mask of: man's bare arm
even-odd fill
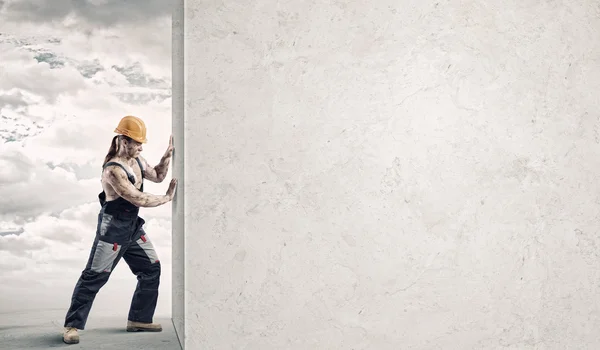
[[[144,174],[144,178],[148,180],[157,183],[163,182],[162,181],[158,176],[156,171],[154,167],[150,166],[146,160],[146,159],[141,156],[139,156],[144,168],[142,170]]]
[[[166,177],[168,170],[171,158],[171,154],[165,154],[161,159],[158,165],[151,167],[148,163],[144,158],[140,156],[141,159],[144,165],[144,175],[147,180],[157,183],[161,183]]]
[[[173,153],[174,147],[173,140],[173,136],[171,135],[169,140],[169,144],[165,152],[158,165],[153,167],[149,166],[147,162],[142,158],[145,164],[145,176],[151,181],[159,183],[163,181],[167,174],[169,166],[170,161]]]
[[[166,152],[161,159],[158,165],[155,166],[154,169],[156,173],[159,180],[159,181],[163,181],[167,174],[169,167],[170,161],[172,156],[172,152]]]
[[[166,203],[172,200],[172,195],[155,195],[139,191],[129,180],[125,172],[121,169],[115,166],[110,166],[105,169],[108,182],[118,195],[135,205],[139,207],[155,207]]]

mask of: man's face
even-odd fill
[[[143,149],[142,144],[142,143],[133,140],[129,141],[128,141],[126,145],[127,153],[129,156],[134,158],[138,156],[139,156]]]

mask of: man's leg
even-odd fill
[[[125,248],[121,245],[100,240],[97,236],[93,244],[87,264],[75,286],[71,300],[71,304],[66,316],[64,326],[76,328],[82,330],[85,328],[86,322],[94,300],[99,290],[104,286],[121,257]]]
[[[132,331],[141,330],[159,331],[163,329],[158,324],[152,324],[158,298],[158,290],[160,282],[161,269],[161,265],[153,245],[144,231],[141,229],[141,237],[131,244],[126,252],[124,253],[123,258],[129,266],[131,270],[137,277],[138,283],[132,299],[128,319],[128,330]]]

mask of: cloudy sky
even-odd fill
[[[101,164],[114,135],[113,130],[122,116],[132,114],[144,119],[148,128],[148,143],[142,153],[151,164],[156,164],[167,147],[171,128],[171,34],[170,3],[163,0],[0,0],[0,204],[0,313],[13,312],[22,309],[67,309],[75,283],[85,265],[94,238],[99,202]],[[146,230],[154,242],[163,264],[163,274],[157,316],[170,316],[171,299],[171,204],[143,210],[141,214],[147,221]],[[126,316],[136,280],[122,260],[110,280],[97,297],[91,315]],[[146,184],[147,192],[165,194],[171,173],[162,184]]]

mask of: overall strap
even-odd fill
[[[136,160],[139,166],[142,178],[141,183],[141,185],[139,191],[143,192],[144,190],[144,170],[141,162],[138,156],[136,159]]]
[[[135,184],[135,179],[132,174],[130,174],[127,170],[122,164],[115,162],[109,162],[105,164],[103,168],[105,168],[108,166],[112,165],[116,165],[122,168],[126,173],[128,177],[128,178],[132,184]]]
[[[144,170],[141,162],[138,156],[137,158],[135,158],[140,168],[140,171],[142,175],[142,181],[144,178]]]

